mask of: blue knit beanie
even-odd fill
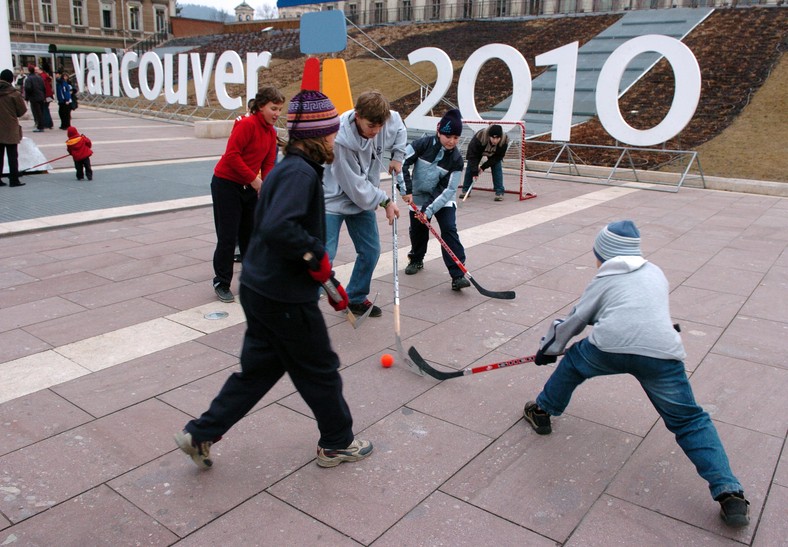
[[[460,136],[462,132],[462,123],[461,114],[458,109],[452,109],[445,113],[438,125],[437,129],[440,134],[455,136]]]
[[[599,233],[596,237],[593,248],[595,256],[602,262],[617,256],[642,256],[640,245],[640,232],[632,220],[623,220],[610,223],[604,228]]]

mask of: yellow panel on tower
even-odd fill
[[[351,92],[345,60],[341,59],[330,58],[323,60],[322,67],[322,91],[333,103],[340,114],[344,112],[352,109],[354,105]]]

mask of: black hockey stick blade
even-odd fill
[[[514,291],[491,291],[483,287],[472,277],[469,275],[465,277],[467,277],[475,287],[479,293],[490,298],[501,299],[515,299],[516,296]]]
[[[413,362],[423,371],[434,378],[440,380],[444,380],[452,378],[460,377],[464,375],[464,371],[445,372],[439,371],[427,363],[418,352],[415,348],[411,346],[408,353]]]
[[[425,376],[425,370],[415,363],[405,352],[400,339],[397,335],[396,340],[397,351],[399,358],[404,362],[410,371],[417,375],[421,376]]]

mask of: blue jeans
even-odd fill
[[[343,222],[347,224],[348,233],[353,243],[357,254],[350,280],[345,286],[350,303],[355,304],[364,302],[369,294],[372,277],[380,255],[380,241],[376,218],[374,211],[363,211],[356,214],[346,215],[326,213],[326,248],[332,263],[336,255],[341,227]]]
[[[615,354],[601,351],[584,338],[569,348],[536,400],[540,408],[554,416],[561,415],[567,406],[575,388],[587,379],[597,376],[628,373],[638,380],[668,429],[673,433],[680,447],[695,466],[699,475],[708,482],[713,499],[723,493],[742,491],[742,486],[731,471],[728,459],[717,432],[709,416],[695,401],[682,361],[660,359],[631,354]]]
[[[489,167],[492,177],[494,190],[496,195],[503,195],[505,190],[504,189],[503,181],[502,162],[498,162]],[[467,192],[471,185],[473,177],[470,170],[466,168],[462,188],[462,192]]]

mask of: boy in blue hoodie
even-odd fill
[[[414,141],[407,147],[403,169],[405,187],[403,199],[407,203],[413,202],[428,219],[436,218],[440,229],[441,237],[460,261],[465,264],[465,252],[456,229],[456,206],[455,197],[464,165],[462,154],[457,147],[462,130],[460,110],[452,109],[445,114],[438,124],[436,135],[422,137]],[[411,241],[411,250],[408,255],[409,263],[405,270],[406,275],[413,275],[423,268],[423,259],[426,254],[429,238],[429,229],[422,224],[411,209],[409,234]],[[471,285],[462,272],[442,246],[443,260],[452,278],[452,290],[458,291]]]
[[[669,284],[660,268],[642,258],[639,230],[631,220],[609,223],[597,236],[593,248],[599,270],[570,314],[563,320],[555,320],[542,340],[534,362],[539,366],[555,362],[559,354],[564,356],[536,399],[525,404],[524,418],[539,435],[551,434],[550,416],[560,416],[567,407],[574,389],[587,379],[597,376],[629,373],[638,380],[667,427],[675,436],[680,447],[695,466],[700,476],[708,482],[711,495],[721,506],[721,516],[728,526],[741,527],[749,524],[749,503],[745,498],[741,484],[731,471],[727,455],[709,415],[697,404],[685,372],[684,359],[686,355],[677,327],[672,324],[669,309]],[[593,326],[590,335],[563,352],[570,339],[583,331],[588,324]]]

